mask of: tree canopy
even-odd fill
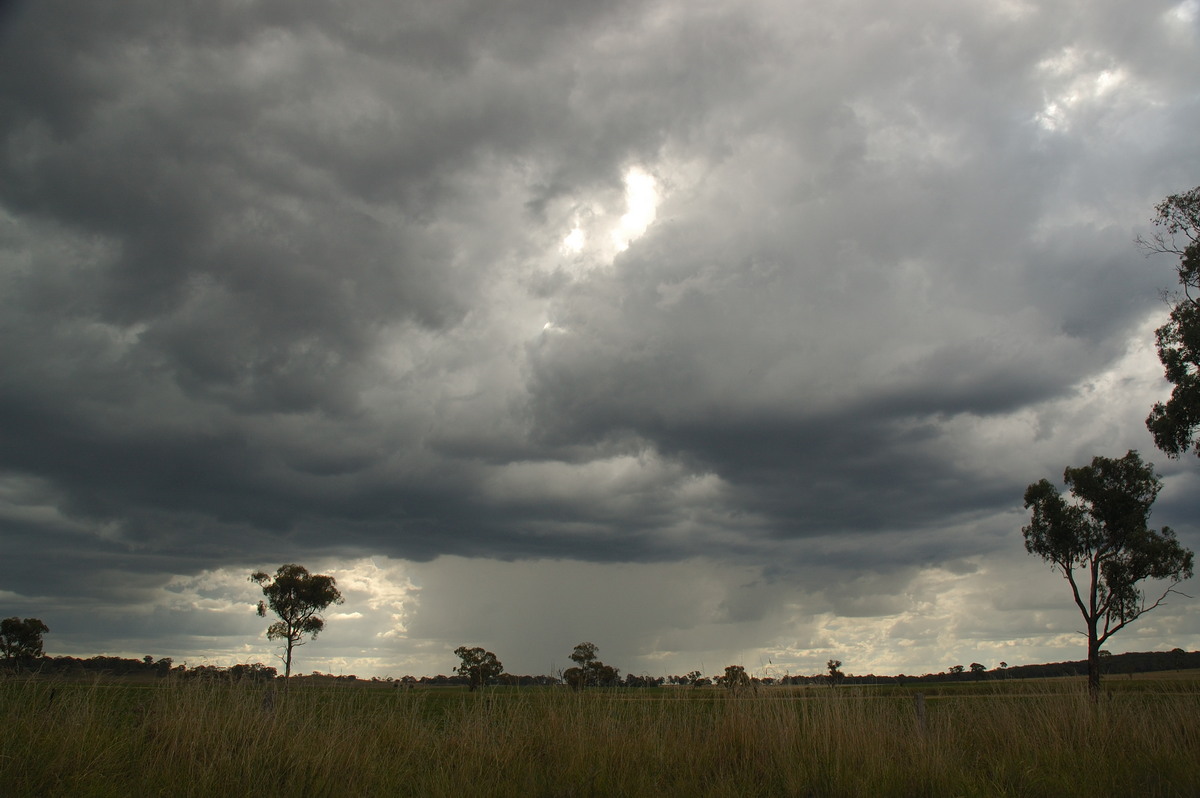
[[[840,669],[843,664],[841,660],[835,659],[831,659],[827,661],[828,680],[831,686],[835,686],[843,680],[844,674]]]
[[[1156,330],[1157,351],[1167,379],[1174,385],[1169,401],[1156,403],[1145,421],[1157,448],[1175,459],[1190,449],[1200,457],[1200,442],[1195,435],[1200,423],[1200,186],[1187,192],[1169,196],[1156,207],[1157,215],[1154,224],[1162,229],[1149,240],[1139,239],[1139,243],[1152,252],[1169,253],[1179,257],[1176,269],[1181,291],[1168,296],[1171,306],[1168,322]]]
[[[262,571],[251,574],[250,579],[260,585],[267,600],[258,602],[257,612],[260,617],[265,616],[268,607],[281,619],[268,626],[267,635],[270,640],[285,640],[285,678],[290,677],[294,648],[303,644],[305,635],[314,639],[324,627],[324,620],[317,614],[332,604],[342,604],[343,598],[332,576],[311,574],[305,567],[295,564],[284,564],[273,577]]]
[[[14,660],[36,659],[43,656],[43,635],[50,631],[44,622],[36,618],[25,618],[11,617],[0,621],[0,649],[5,659]]]
[[[503,673],[503,666],[495,654],[480,647],[472,647],[460,646],[453,652],[461,659],[461,664],[454,669],[456,673],[468,679],[469,686],[472,691],[487,684]]]
[[[1193,575],[1193,553],[1179,544],[1169,526],[1157,531],[1147,527],[1152,505],[1161,487],[1161,478],[1133,449],[1120,459],[1094,457],[1090,465],[1064,469],[1064,480],[1073,498],[1068,502],[1046,478],[1027,487],[1023,506],[1032,511],[1030,523],[1022,529],[1027,551],[1042,558],[1063,574],[1070,585],[1074,602],[1085,620],[1088,643],[1089,688],[1094,698],[1098,695],[1100,675],[1099,662],[1100,645],[1132,621],[1161,605],[1179,582]],[[1153,601],[1144,593],[1140,583],[1148,579],[1165,581],[1167,585]]]
[[[563,673],[563,677],[572,688],[578,690],[586,686],[610,686],[616,684],[619,679],[619,669],[606,665],[597,659],[598,648],[594,643],[584,642],[577,645],[570,656],[571,660],[577,663],[576,667],[569,668]]]
[[[752,685],[751,677],[745,671],[744,666],[738,665],[730,665],[725,667],[724,675],[718,677],[718,683],[733,692],[738,692]]]

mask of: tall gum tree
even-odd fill
[[[279,568],[273,577],[262,571],[251,574],[250,580],[260,585],[266,599],[257,604],[257,614],[261,617],[265,616],[268,608],[280,618],[267,629],[268,640],[284,640],[285,652],[285,679],[290,677],[294,648],[304,644],[306,635],[314,639],[324,627],[324,620],[317,614],[332,604],[340,604],[344,601],[334,578],[326,575],[312,574],[302,565],[286,564]]]
[[[1180,582],[1193,576],[1193,553],[1179,544],[1169,526],[1156,531],[1147,527],[1151,507],[1161,487],[1161,478],[1132,450],[1119,460],[1095,456],[1090,465],[1065,469],[1063,477],[1073,499],[1068,502],[1046,478],[1028,486],[1024,496],[1024,507],[1032,511],[1030,523],[1022,529],[1027,551],[1050,563],[1069,583],[1075,603],[1084,618],[1087,638],[1088,686],[1092,700],[1098,700],[1100,685],[1100,648],[1110,637],[1142,615],[1160,606]],[[1152,602],[1139,584],[1148,579],[1168,584]]]
[[[1171,309],[1168,322],[1156,330],[1157,351],[1167,379],[1174,385],[1169,401],[1156,403],[1145,421],[1157,447],[1170,457],[1177,458],[1190,449],[1200,457],[1200,442],[1196,435],[1200,422],[1200,186],[1188,192],[1169,196],[1156,207],[1157,216],[1153,223],[1161,230],[1149,239],[1139,238],[1138,243],[1151,253],[1168,253],[1178,256],[1177,274],[1181,290],[1167,296]]]

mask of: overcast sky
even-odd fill
[[[1165,477],[1153,520],[1200,550],[1200,463],[1157,453],[1143,419],[1169,392],[1152,345],[1176,262],[1137,249],[1161,198],[1200,185],[1200,1],[729,0],[134,1],[117,4],[40,0],[0,10],[0,616],[43,618],[47,654],[170,656],[193,665],[276,660],[248,573],[293,561],[335,576],[346,597],[295,667],[363,676],[450,673],[457,645],[485,645],[514,673],[550,673],[585,639],[623,673],[714,673],[735,662],[757,675],[819,672],[835,656],[851,674],[938,672],[953,664],[1079,660],[1086,652],[1066,582],[1022,549],[1025,485],[1136,447]],[[1177,599],[1111,640],[1109,650],[1200,649],[1200,600]]]

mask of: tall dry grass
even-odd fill
[[[10,679],[0,682],[0,791],[7,795],[126,796],[130,795],[529,796],[1193,796],[1200,792],[1200,690],[1165,682],[1143,692],[1118,693],[1096,708],[1078,686],[1022,695],[1005,691],[929,698],[922,731],[909,693],[774,689],[739,697],[712,690],[569,693],[552,690],[471,693],[318,687],[274,693],[273,709],[264,707],[264,686],[179,683],[151,686]]]

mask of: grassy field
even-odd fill
[[[365,687],[309,687],[268,695],[264,685],[75,683],[15,678],[0,681],[0,790],[6,795],[136,796],[293,795],[318,796],[1075,796],[1194,796],[1200,793],[1200,683],[1192,678],[1121,679],[1106,681],[1111,690],[1099,707],[1089,704],[1081,680],[1020,681],[924,687],[925,727],[918,722],[914,688],[770,688],[734,697],[719,689],[668,688],[576,694],[557,689],[492,689],[478,695],[452,690],[399,690]]]

